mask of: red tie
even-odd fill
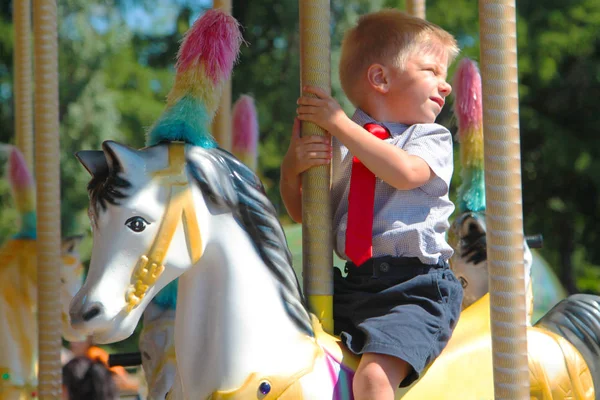
[[[376,177],[357,157],[353,157],[349,194],[348,197],[348,212],[346,236],[345,249],[345,253],[356,266],[359,266],[368,260],[372,257],[372,229],[374,214],[374,198]],[[368,123],[363,127],[369,132],[380,139],[387,139],[390,135],[386,128],[380,125],[372,123]]]

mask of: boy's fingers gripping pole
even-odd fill
[[[231,152],[232,146],[232,128],[231,115],[232,97],[231,93],[232,89],[230,78],[223,86],[220,102],[212,124],[212,134],[220,147]],[[213,0],[213,9],[220,9],[230,14],[232,11],[232,0]]]
[[[515,0],[479,0],[481,51],[481,68],[483,94],[484,154],[486,193],[487,252],[488,260],[495,399],[517,400],[530,398],[526,327],[526,294],[524,277],[523,232],[519,122],[517,53]]]
[[[59,160],[58,75],[57,10],[56,0],[36,0],[34,4],[33,19],[34,36],[35,122],[35,162],[37,206],[37,259],[38,293],[39,382],[38,391],[40,400],[61,398],[61,366],[60,351],[61,347],[60,260],[60,181]]]
[[[425,0],[406,0],[406,9],[407,13],[413,16],[424,19],[426,18],[426,5]]]
[[[303,267],[304,291],[306,293],[311,311],[315,313],[327,332],[333,333],[333,282],[332,221],[330,195],[331,171],[330,164],[310,168],[302,175]],[[321,88],[329,94],[331,90],[330,67],[330,0],[300,0],[299,4],[300,18],[301,88],[308,85]],[[315,124],[305,122],[301,123],[301,136],[314,135],[324,136],[328,134]]]

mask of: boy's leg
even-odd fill
[[[407,377],[412,367],[406,361],[389,355],[374,353],[364,353],[362,357],[354,377],[353,384],[353,391],[355,400],[393,400],[395,391],[403,380]]]

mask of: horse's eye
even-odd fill
[[[468,282],[462,277],[459,277],[460,282],[463,288],[463,289],[467,287],[468,286]]]
[[[139,216],[135,216],[128,219],[125,223],[126,226],[133,231],[137,233],[144,231],[146,227],[149,223],[143,218]]]

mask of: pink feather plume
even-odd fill
[[[27,189],[33,186],[33,178],[26,164],[26,162],[21,152],[15,147],[13,147],[10,152],[8,170],[9,181],[12,187],[17,190]]]
[[[220,10],[216,9],[208,11],[194,23],[184,38],[178,54],[178,60],[176,67],[178,73],[183,72],[197,64],[204,64],[205,72],[214,84],[227,77],[231,73],[234,63],[237,58],[242,39],[238,22],[230,15]]]
[[[482,126],[482,88],[481,77],[476,63],[468,58],[464,58],[460,63],[455,74],[453,85],[456,99],[454,110],[459,123],[459,131],[464,131],[469,128],[474,129],[480,129]]]
[[[233,132],[232,145],[234,151],[249,152],[255,152],[257,148],[259,130],[257,114],[253,98],[247,95],[242,95],[236,102],[233,107],[232,116],[232,134]]]

